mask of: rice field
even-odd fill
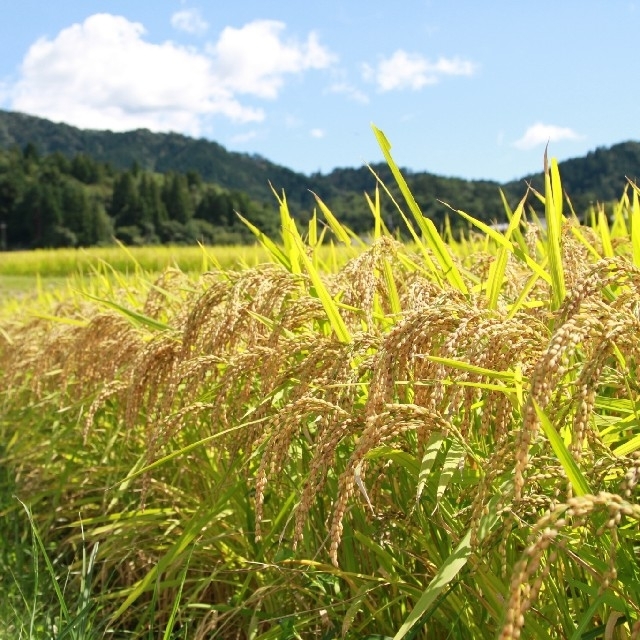
[[[379,208],[385,185],[368,199],[376,229],[371,243],[362,243],[323,205],[307,229],[299,230],[284,201],[280,202],[282,238],[267,238],[254,229],[262,254],[239,269],[205,261],[202,268],[137,268],[125,278],[103,270],[55,292],[41,291],[26,314],[7,304],[0,318],[0,564],[0,637],[293,639],[298,638],[640,638],[640,433],[637,370],[640,347],[640,207],[637,187],[630,185],[609,217],[601,209],[581,226],[563,195],[557,162],[547,164],[545,193],[530,193],[513,211],[505,204],[510,225],[500,232],[459,212],[475,230],[456,242],[420,214],[380,132],[375,132],[404,197],[401,209],[413,244],[401,244],[387,232]],[[327,250],[324,235],[342,248]]]

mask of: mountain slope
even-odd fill
[[[15,144],[22,148],[29,143],[35,144],[41,154],[60,152],[69,157],[79,153],[87,154],[98,161],[107,162],[120,169],[128,169],[135,163],[144,169],[160,172],[172,170],[184,173],[191,170],[198,171],[205,181],[218,184],[224,188],[243,191],[253,198],[273,200],[269,182],[279,189],[285,189],[288,198],[297,204],[311,202],[308,190],[313,182],[307,177],[258,156],[231,152],[215,142],[191,138],[175,133],[155,133],[142,129],[121,133],[109,131],[86,130],[24,114],[0,110],[0,148],[8,148]]]
[[[375,186],[375,179],[368,168],[339,168],[328,174],[307,176],[276,164],[260,156],[231,152],[216,142],[191,138],[175,133],[164,134],[141,130],[122,133],[107,131],[84,130],[23,114],[0,110],[0,149],[16,145],[22,148],[32,142],[42,154],[60,152],[69,157],[81,152],[99,161],[105,161],[120,169],[129,169],[134,163],[142,168],[159,172],[176,171],[182,172],[197,171],[205,181],[215,183],[227,189],[242,191],[257,201],[273,203],[274,199],[269,184],[279,191],[284,189],[289,203],[295,208],[311,209],[314,203],[309,191],[313,191],[336,207],[336,211],[348,224],[350,218],[366,215],[366,207],[361,198],[363,191],[371,192]],[[447,209],[437,201],[442,200],[485,220],[503,218],[503,211],[498,189],[502,187],[511,203],[515,203],[525,193],[526,181],[541,189],[541,172],[502,185],[491,181],[474,181],[439,176],[424,172],[407,172],[407,179],[425,214],[439,222]],[[590,203],[608,201],[619,197],[626,182],[625,176],[636,180],[640,175],[640,143],[631,141],[592,151],[587,156],[560,162],[563,184],[577,211],[582,212]],[[376,165],[372,168],[390,184],[388,171],[384,165]],[[392,213],[392,206],[387,204],[387,213]]]

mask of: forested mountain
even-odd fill
[[[224,243],[249,241],[251,236],[233,213],[239,211],[269,234],[277,231],[279,218],[270,183],[279,191],[284,190],[293,214],[304,222],[311,214],[315,202],[310,191],[318,194],[342,221],[360,234],[371,229],[371,216],[362,192],[372,193],[377,181],[368,167],[336,169],[330,173],[307,176],[275,164],[259,156],[230,152],[215,142],[194,139],[178,134],[161,134],[143,130],[121,133],[80,129],[23,114],[0,110],[0,225],[4,223],[8,247],[79,246],[108,242],[115,236],[127,243],[194,242]],[[404,171],[410,187],[423,212],[441,226],[447,209],[440,200],[487,221],[502,220],[504,214],[499,192],[500,187],[514,206],[526,191],[526,181],[541,189],[541,173],[502,185],[489,181],[474,181],[438,176],[430,173]],[[563,185],[578,212],[585,212],[591,202],[608,202],[619,197],[627,179],[640,177],[640,142],[627,142],[561,163]],[[383,198],[383,212],[390,227],[402,226],[391,199]],[[371,166],[389,187],[393,182],[386,165]]]
[[[121,133],[109,131],[86,130],[24,114],[0,110],[0,148],[7,149],[14,145],[23,148],[31,142],[43,156],[58,151],[69,158],[79,153],[85,154],[97,161],[111,164],[114,168],[124,170],[136,164],[142,169],[160,173],[171,171],[186,173],[190,171],[197,171],[204,181],[217,184],[227,189],[242,191],[256,200],[273,200],[273,195],[269,187],[269,181],[278,189],[285,189],[289,202],[311,206],[312,199],[307,190],[320,187],[304,175],[270,162],[258,156],[231,152],[215,142],[202,139],[196,139],[173,133],[154,133],[144,129]]]

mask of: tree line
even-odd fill
[[[78,247],[112,243],[115,238],[129,245],[181,243],[232,244],[251,242],[255,239],[235,213],[240,213],[270,236],[278,235],[279,219],[276,202],[263,169],[275,172],[274,185],[285,192],[293,214],[304,226],[315,206],[309,190],[319,194],[341,221],[362,236],[372,228],[372,216],[363,193],[373,194],[377,182],[370,168],[337,169],[326,175],[316,174],[305,177],[255,158],[251,158],[229,153],[215,161],[216,175],[227,176],[222,183],[213,180],[203,149],[221,150],[213,143],[144,132],[135,132],[118,136],[124,150],[135,148],[131,136],[141,136],[140,145],[150,154],[149,141],[175,139],[183,143],[182,161],[172,168],[168,160],[171,150],[155,145],[167,169],[151,168],[134,158],[126,169],[119,163],[85,152],[72,153],[60,142],[64,149],[41,154],[33,142],[0,149],[0,248]],[[448,203],[488,223],[506,219],[499,191],[500,187],[513,208],[525,192],[527,182],[540,191],[543,183],[539,174],[503,185],[490,181],[470,181],[405,170],[406,180],[423,213],[441,229],[448,214],[454,228],[466,224],[443,203]],[[640,143],[627,142],[561,163],[563,186],[578,213],[583,215],[598,202],[610,202],[621,195],[626,176],[633,180],[640,174]],[[262,193],[248,178],[242,181],[253,186],[250,191],[234,187],[229,175],[235,170],[249,177],[249,160],[262,170],[256,172],[265,179]],[[392,198],[383,197],[381,205],[385,222],[394,232],[406,229]],[[397,203],[403,201],[386,164],[370,167],[386,184]],[[50,124],[46,148],[54,146],[57,125]],[[192,166],[187,164],[186,149],[201,149],[202,154],[191,154]],[[531,206],[539,207],[535,198],[528,199]],[[41,120],[25,117],[28,123]]]
[[[32,143],[23,148],[15,147],[0,152],[0,220],[2,249],[77,247],[110,244],[115,238],[129,245],[169,243],[176,244],[192,244],[198,241],[209,244],[233,244],[253,241],[253,236],[235,213],[240,213],[268,234],[277,232],[279,215],[272,203],[260,203],[242,192],[224,189],[216,185],[204,182],[197,171],[157,173],[143,170],[135,163],[127,170],[117,170],[108,162],[99,162],[81,152],[70,158],[59,152],[41,155]]]

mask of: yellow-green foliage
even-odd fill
[[[211,269],[201,275],[170,268],[152,283],[140,271],[133,279],[80,281],[74,295],[43,300],[39,317],[13,317],[0,321],[3,462],[16,479],[14,493],[31,506],[34,524],[51,549],[72,564],[82,548],[96,548],[92,595],[99,617],[112,632],[142,638],[188,628],[185,637],[253,638],[418,637],[497,638],[636,637],[640,636],[640,572],[637,555],[640,474],[637,366],[640,350],[640,270],[637,265],[637,191],[624,194],[611,222],[594,216],[594,226],[581,227],[563,212],[558,165],[550,162],[543,201],[547,226],[519,222],[530,216],[525,200],[512,212],[505,203],[511,224],[505,234],[465,216],[477,229],[457,243],[444,240],[419,211],[390,156],[389,142],[376,132],[408,204],[415,245],[401,245],[384,230],[377,193],[369,198],[377,229],[371,245],[363,245],[319,202],[331,234],[354,252],[346,263],[320,244],[316,217],[308,230],[298,229],[282,197],[280,243],[255,231],[266,261],[243,269]],[[16,518],[20,507],[5,501],[4,516]]]
[[[199,272],[215,265],[225,269],[256,265],[264,259],[264,252],[250,246],[212,247],[185,246],[131,247],[114,246],[110,247],[83,249],[43,249],[4,253],[0,252],[0,276],[34,276],[51,277],[70,276],[79,273],[90,274],[104,264],[121,273],[134,273],[138,268],[148,272],[157,273],[169,267],[177,267],[186,272]]]

